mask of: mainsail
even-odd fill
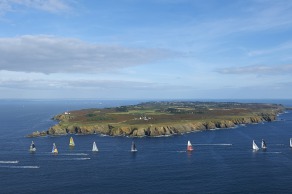
[[[52,153],[57,154],[58,152],[57,148],[54,142],[53,144]]]
[[[188,141],[187,147],[187,151],[193,151],[193,149],[192,145],[190,141]]]
[[[135,144],[133,140],[131,147],[131,152],[137,152],[137,149]]]
[[[70,140],[69,146],[75,146],[75,144],[72,136],[70,139]]]
[[[267,147],[266,143],[262,138],[262,142],[261,147],[262,149],[266,149]]]
[[[95,142],[93,142],[93,146],[92,151],[97,152],[98,150],[98,149]]]
[[[254,140],[253,141],[253,146],[252,144],[253,150],[259,150],[259,149]]]
[[[30,146],[30,149],[28,149],[32,152],[35,152],[36,150],[36,148],[34,143],[33,140]]]
[[[290,146],[292,149],[292,138],[290,138]]]

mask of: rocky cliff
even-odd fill
[[[130,136],[135,137],[152,136],[150,137],[159,136],[166,136],[175,134],[179,134],[197,131],[214,129],[229,128],[237,126],[235,125],[266,122],[275,121],[277,114],[275,113],[262,113],[258,115],[250,117],[236,117],[232,119],[227,119],[219,120],[217,119],[205,121],[204,120],[198,121],[196,120],[192,121],[188,121],[177,123],[167,123],[143,125],[133,125],[105,124],[98,124],[94,125],[90,124],[84,124],[80,125],[68,124],[64,125],[62,122],[50,128],[46,131],[39,132],[35,132],[27,137],[34,137],[50,135],[80,134],[93,134],[97,133],[112,136]],[[63,120],[68,119],[61,115],[54,118]]]

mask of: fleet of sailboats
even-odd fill
[[[187,151],[193,151],[193,149],[192,145],[190,141],[188,141],[187,144]]]
[[[75,146],[75,144],[73,138],[74,137],[70,137],[69,147],[70,146]]]
[[[33,141],[31,142],[33,143],[31,143],[29,151],[31,152],[35,152],[36,151],[36,147]]]
[[[36,147],[34,142],[32,140],[32,142],[29,149],[30,152],[34,152],[36,151]],[[255,142],[255,140],[253,140],[252,143],[252,148],[255,152],[256,151],[260,149]],[[131,152],[137,152],[137,150],[136,145],[134,141],[132,141],[131,148]],[[266,148],[267,150],[267,145],[264,139],[262,139],[261,144],[261,149],[265,150]],[[51,152],[55,154],[58,154],[58,150],[55,143],[53,143],[52,151]],[[190,141],[188,141],[187,144],[187,151],[193,151],[193,147]],[[96,147],[96,143],[94,140],[92,148],[93,153],[98,151],[97,145]],[[75,146],[75,145],[74,141],[72,137],[70,137],[70,141],[69,145],[71,146]],[[291,149],[292,147],[292,138],[290,138],[289,145]]]
[[[93,142],[92,152],[93,150],[93,152],[97,152],[98,150],[98,149],[95,142]]]
[[[137,152],[137,149],[135,144],[133,140],[131,147],[131,152]]]

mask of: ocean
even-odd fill
[[[165,137],[145,138],[113,137],[99,135],[70,135],[54,137],[27,138],[26,135],[38,130],[45,130],[57,123],[51,119],[55,115],[66,111],[89,108],[99,108],[135,104],[144,101],[140,100],[53,100],[0,100],[0,193],[90,193],[148,193],[242,193],[291,193],[292,187],[292,150],[289,146],[289,140],[292,135],[292,110],[280,114],[277,121],[239,126],[235,128],[205,131]],[[292,100],[233,100],[240,102],[268,102],[281,104],[292,107]],[[259,145],[262,139],[266,140],[268,147],[266,151],[260,150],[255,153],[252,149],[252,139]],[[28,151],[31,141],[35,142],[38,151],[32,154]],[[51,155],[51,150],[54,142],[58,146],[59,155]],[[192,141],[194,152],[186,152],[187,140]],[[138,151],[137,153],[131,153],[130,148],[133,140],[135,141]],[[69,138],[73,137],[76,145],[73,149],[69,148]],[[95,141],[100,152],[92,153],[92,144]]]

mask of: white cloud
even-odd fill
[[[168,58],[174,57],[178,53],[163,49],[148,49],[130,48],[119,46],[93,44],[81,41],[77,39],[62,38],[51,36],[20,36],[22,37],[10,38],[0,38],[0,70],[31,72],[51,73],[64,72],[100,72],[118,69],[138,65],[144,64]]]
[[[258,65],[250,65],[252,66],[234,67],[230,67],[217,69],[216,72],[223,74],[257,74],[261,75],[266,74],[272,75],[279,74],[292,74],[292,65],[280,65],[276,66]]]
[[[68,3],[64,0],[1,0],[0,3],[0,15],[1,13],[3,14],[7,12],[14,11],[18,11],[16,10],[23,8],[21,7],[31,8],[44,11],[53,13],[62,12],[70,10],[70,7]]]

